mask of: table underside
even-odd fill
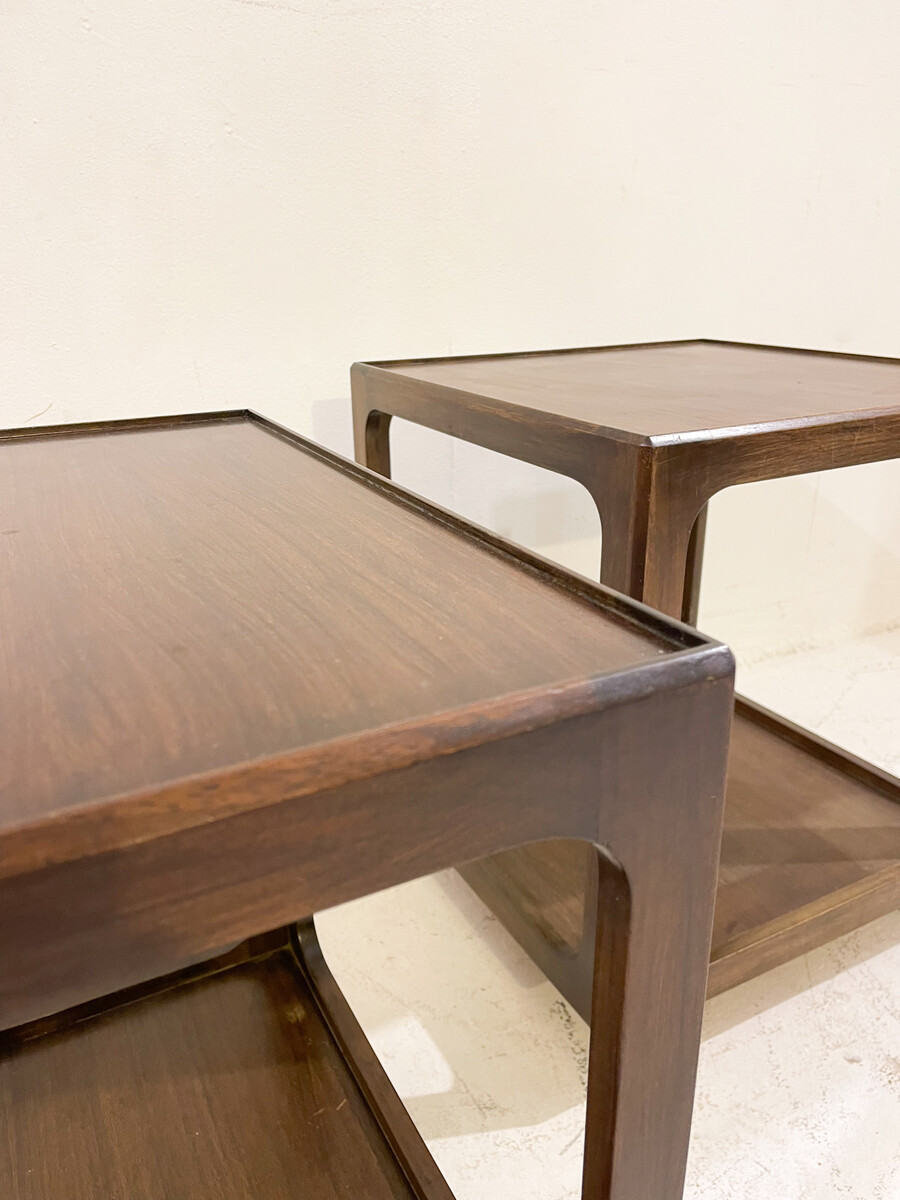
[[[739,698],[733,727],[708,994],[715,995],[889,912],[900,903],[900,782],[756,705]],[[581,1012],[589,1019],[588,965],[593,934],[584,927],[584,896],[590,858],[578,843],[559,842],[528,847],[470,865],[461,873]]]

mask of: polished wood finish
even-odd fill
[[[379,365],[408,378],[475,393],[490,404],[516,406],[599,432],[614,432],[620,440],[673,442],[691,434],[705,438],[712,431],[739,436],[763,426],[806,428],[812,423],[841,425],[865,415],[900,416],[900,362],[890,359],[701,340],[543,353],[466,357]]]
[[[746,976],[736,968],[741,951],[760,955],[760,965],[784,961],[783,951],[790,945],[792,958],[811,936],[830,938],[897,907],[898,890],[891,897],[884,885],[890,879],[900,886],[900,781],[838,750],[757,705],[738,699],[729,758],[729,777],[709,988],[713,994]],[[870,898],[849,926],[844,925],[850,896]],[[873,886],[882,894],[881,907],[871,907]],[[835,920],[830,927],[823,917],[827,911]],[[816,933],[806,927],[815,920]]]
[[[119,994],[88,1016],[61,1014],[61,1031],[36,1037],[28,1027],[7,1036],[0,1057],[0,1123],[6,1134],[0,1164],[0,1195],[21,1200],[123,1195],[132,1200],[247,1200],[251,1197],[286,1200],[332,1200],[361,1195],[378,1200],[414,1200],[418,1196],[453,1198],[404,1109],[378,1067],[380,1094],[393,1097],[391,1120],[413,1152],[407,1156],[407,1176],[393,1155],[371,1105],[351,1074],[344,1052],[333,1037],[302,958],[284,930],[192,972],[156,981],[148,995]],[[419,1188],[416,1168],[422,1167],[427,1181]]]
[[[714,995],[896,908],[900,891],[900,784],[896,779],[840,751],[745,700],[738,699],[732,730],[725,815],[707,995]],[[526,847],[466,865],[461,873],[585,1017],[589,1018],[593,968],[591,929],[585,927],[585,886],[593,864],[585,846],[564,841]]]
[[[172,1162],[191,1182],[206,1163],[213,1188],[230,1165],[229,1195],[283,1194],[287,1158],[327,1196],[335,1142],[369,1163],[377,1182],[363,1188],[349,1161],[333,1177],[351,1195],[390,1195],[410,1183],[427,1200],[440,1200],[445,1186],[407,1127],[304,925],[289,956],[281,944],[263,961],[234,949],[211,981],[196,966],[235,944],[339,902],[518,845],[571,838],[586,845],[597,881],[589,927],[597,929],[583,1192],[593,1200],[677,1200],[683,1184],[720,838],[733,665],[728,649],[629,600],[565,572],[250,414],[11,433],[0,444],[8,582],[0,592],[0,695],[12,718],[3,724],[0,842],[0,1028],[12,1028],[4,1068],[26,1093],[41,1076],[65,1086],[93,1069],[100,1095],[83,1117],[84,1144],[64,1133],[65,1099],[40,1092],[46,1137],[60,1137],[43,1172],[66,1160],[75,1178],[98,1177],[103,1193],[192,1127],[206,1148],[221,1117],[235,1146],[210,1144],[192,1167],[182,1140]],[[10,1133],[14,1200],[29,1199],[35,1133],[16,1122]],[[167,1114],[116,1113],[109,1096],[142,1080]],[[319,1068],[305,1060],[287,1012],[315,1021],[308,985],[323,1022],[309,1028]],[[233,1068],[262,1114],[238,1130],[237,1092],[218,1077]],[[295,1098],[304,1078],[340,1119],[321,1145],[318,1105]],[[139,1168],[147,1195],[173,1188],[166,1163]],[[135,987],[122,1011],[98,1015],[98,996]],[[158,998],[148,980],[187,969],[179,988]],[[353,1096],[350,1077],[382,1130],[377,1139]],[[262,1124],[277,1124],[269,1167]]]
[[[357,459],[384,474],[390,474],[389,428],[394,415],[577,478],[595,499],[603,527],[601,580],[661,610],[693,622],[697,614],[707,502],[718,490],[735,484],[900,456],[900,361],[707,341],[694,341],[553,352],[354,365],[351,375]],[[734,726],[709,989],[718,992],[896,907],[900,897],[900,783],[749,703],[739,703]],[[570,846],[532,848],[465,868],[465,876],[585,1016],[588,1012],[593,931],[585,921],[584,895],[594,895],[583,850]]]
[[[0,441],[4,535],[1,546],[0,613],[23,612],[29,628],[0,641],[0,701],[9,747],[0,762],[4,826],[200,772],[216,770],[480,701],[499,676],[511,693],[579,675],[652,659],[662,643],[621,621],[600,638],[584,616],[582,602],[495,556],[479,552],[466,537],[440,533],[409,504],[385,503],[385,495],[253,422],[227,420],[105,436]],[[446,585],[415,569],[439,554]],[[495,615],[512,586],[516,600],[501,624]],[[385,679],[384,657],[394,665]]]

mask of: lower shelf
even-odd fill
[[[384,1200],[452,1200],[452,1196],[322,964],[310,924],[298,932],[266,936],[199,967],[4,1036],[0,1059],[0,1119],[4,1149],[0,1159],[0,1195],[6,1200],[60,1200],[64,1197],[126,1197],[130,1200],[298,1200],[336,1200],[352,1196]],[[342,1042],[361,1052],[355,1075]],[[328,1019],[320,1005],[320,986],[337,994],[327,996]]]
[[[708,991],[714,995],[887,913],[900,904],[900,781],[754,704],[738,698],[732,734],[723,839]],[[588,1018],[594,932],[584,924],[584,895],[595,858],[579,843],[561,842],[533,846],[468,865],[461,873],[580,1012]]]

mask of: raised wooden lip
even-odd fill
[[[418,380],[418,385],[448,399],[478,398],[497,412],[539,424],[543,418],[576,434],[602,437],[659,450],[672,447],[778,433],[798,433],[808,429],[819,431],[825,428],[851,429],[858,424],[900,415],[900,395],[895,403],[871,409],[839,410],[808,416],[671,432],[648,434],[558,414],[553,414],[470,390],[428,380]],[[715,346],[895,365],[900,367],[900,358],[714,338],[686,338],[605,345],[467,355],[449,355],[407,359],[359,361],[351,365],[351,372],[391,374],[399,367],[411,367],[460,362],[484,362],[545,357],[560,357],[611,352],[697,345]]]
[[[410,366],[432,364],[440,362],[483,361],[503,359],[553,356],[690,345],[705,345],[728,346],[752,349],[894,364],[900,366],[900,357],[864,354],[782,344],[749,342],[735,339],[695,337],[606,344],[591,346],[572,346],[555,348],[465,355],[445,355],[397,359],[360,361],[359,365],[382,367]]]
[[[388,369],[402,366],[407,367],[462,362],[494,361],[524,358],[564,356],[636,349],[644,349],[702,344],[731,344],[717,343],[717,339],[693,338],[682,338],[620,343],[594,346],[571,346],[546,349],[510,351],[494,353],[480,353],[465,355],[445,355],[416,357],[405,359],[369,360],[359,362],[353,365],[368,366]]]
[[[900,900],[900,862],[882,868],[791,911],[712,946],[707,998],[718,995],[823,944],[892,912]],[[797,930],[815,930],[819,925],[827,932],[825,938],[815,938],[805,945]],[[859,919],[860,909],[866,912],[863,921]],[[801,944],[799,951],[793,948],[799,940]]]
[[[769,708],[736,692],[735,697],[735,711],[742,717],[757,724],[850,778],[862,783],[876,793],[896,803],[900,803],[900,778],[838,745],[833,743]]]
[[[169,429],[190,425],[248,422],[288,442],[386,496],[582,602],[596,611],[659,640],[660,656],[624,668],[586,674],[392,724],[200,774],[178,777],[145,789],[105,797],[0,827],[0,879],[146,842],[184,830],[315,793],[639,699],[655,689],[675,690],[700,680],[733,675],[734,664],[730,649],[688,626],[492,534],[371,471],[250,410],[237,410],[37,427],[0,431],[0,443]]]
[[[202,411],[185,414],[163,415],[55,424],[0,428],[0,442],[44,440],[62,437],[95,436],[105,434],[160,430],[198,424],[240,423],[255,416],[248,409],[228,409]]]

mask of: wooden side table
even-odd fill
[[[656,608],[695,623],[707,501],[719,490],[736,484],[888,459],[900,455],[900,361],[702,341],[540,353],[367,364],[351,369],[357,459],[383,474],[390,474],[389,425],[394,415],[578,479],[595,499],[603,529],[601,580]],[[712,995],[893,909],[900,899],[900,784],[896,779],[747,701],[738,699],[734,724],[709,988]],[[469,868],[463,874],[586,1017],[589,1013],[591,922],[584,926],[585,857],[570,848],[563,856],[540,848]]]
[[[449,866],[522,844],[573,838],[596,858],[597,943],[583,1194],[593,1200],[677,1200],[683,1186],[720,836],[733,663],[726,647],[474,529],[372,474],[248,413],[11,432],[0,435],[0,1030],[0,1194],[7,1200],[126,1195],[131,1200],[294,1200],[450,1198],[450,1193],[325,967],[307,913]]]

